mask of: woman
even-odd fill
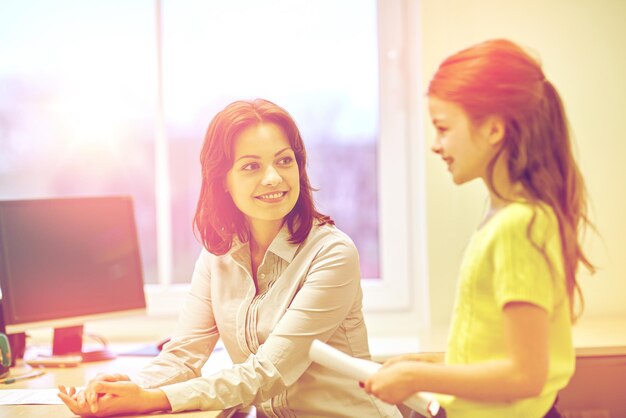
[[[126,375],[101,375],[81,393],[61,387],[59,396],[75,414],[105,416],[118,413],[144,413],[154,411],[211,410],[256,405],[257,416],[340,417],[400,417],[398,410],[361,391],[355,382],[309,361],[307,354],[312,341],[317,338],[355,357],[369,358],[366,329],[363,318],[358,253],[352,241],[335,227],[331,218],[315,211],[311,187],[306,171],[306,152],[296,124],[285,110],[267,100],[236,101],[215,116],[209,126],[201,153],[202,187],[195,217],[195,226],[204,246],[192,278],[191,289],[179,320],[178,330],[157,358],[132,380]],[[235,365],[210,377],[200,377],[200,371],[220,336]]]

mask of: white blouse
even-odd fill
[[[366,394],[355,381],[309,361],[308,350],[313,339],[319,339],[352,356],[366,359],[370,358],[363,313],[358,253],[351,239],[335,227],[314,225],[307,239],[302,244],[293,244],[288,241],[290,235],[286,225],[274,239],[258,269],[258,289],[253,281],[248,243],[236,243],[227,254],[219,257],[203,250],[196,264],[189,293],[180,316],[176,333],[158,356],[132,380],[145,387],[160,387],[168,398],[174,412],[193,409],[216,410],[254,404],[259,417],[402,417],[396,408]],[[212,375],[200,377],[202,368],[220,337],[234,365]]]

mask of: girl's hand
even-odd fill
[[[128,381],[108,382],[101,381],[94,384],[93,388],[100,396],[96,411],[93,411],[91,407],[85,402],[79,403],[78,399],[80,395],[76,393],[76,389],[72,387],[68,390],[63,386],[59,386],[59,397],[73,413],[82,417],[102,417],[121,414],[127,414],[148,413],[156,411],[171,409],[168,399],[160,389],[144,389],[133,383]]]
[[[417,392],[415,377],[413,370],[420,364],[414,361],[396,361],[389,364],[386,364],[367,380],[364,384],[365,391],[390,404],[399,404],[412,395]]]

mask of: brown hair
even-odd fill
[[[335,224],[330,217],[316,211],[312,195],[313,189],[310,184],[306,170],[306,151],[299,131],[294,121],[287,111],[272,102],[261,99],[249,101],[237,101],[228,105],[212,119],[206,133],[200,156],[202,175],[202,183],[194,220],[195,231],[205,248],[213,254],[222,255],[230,250],[235,234],[241,242],[249,241],[250,233],[243,214],[235,205],[229,193],[226,192],[224,186],[227,173],[232,168],[234,143],[238,137],[245,129],[263,123],[272,123],[278,125],[286,135],[294,152],[299,170],[300,193],[295,206],[285,219],[291,235],[290,242],[301,243],[307,238],[315,219],[321,224]]]
[[[428,95],[460,105],[475,124],[495,114],[505,120],[505,134],[502,148],[489,163],[487,180],[490,187],[497,194],[493,186],[493,169],[498,158],[502,155],[508,156],[507,167],[511,181],[521,183],[532,201],[545,203],[553,209],[558,219],[561,241],[567,290],[574,319],[574,298],[576,293],[581,303],[581,312],[584,305],[581,290],[576,279],[577,270],[580,262],[592,273],[596,270],[584,253],[580,241],[580,233],[585,226],[592,226],[587,216],[587,200],[584,182],[573,155],[568,125],[562,101],[555,87],[545,77],[540,64],[519,46],[509,40],[495,39],[467,48],[447,58],[439,67],[429,86]],[[528,237],[534,220],[534,216],[528,228]]]

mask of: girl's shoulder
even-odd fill
[[[514,233],[517,231],[526,233],[529,227],[534,231],[540,231],[544,232],[558,230],[558,222],[555,214],[553,210],[549,205],[542,203],[534,203],[523,201],[513,202],[506,205],[493,219],[492,231],[509,231]]]
[[[542,222],[557,218],[552,207],[544,203],[534,203],[523,201],[519,201],[517,202],[513,202],[507,205],[503,210],[505,215],[504,218],[510,222],[515,221],[528,221],[534,218],[536,220]]]

